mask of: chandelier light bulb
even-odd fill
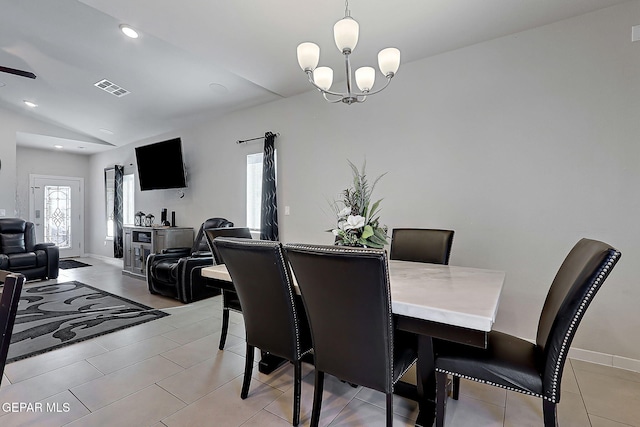
[[[319,57],[320,53],[319,46],[314,43],[309,42],[305,42],[298,45],[297,50],[297,54],[298,62],[303,71],[313,71],[317,66],[319,61]]]
[[[400,63],[400,51],[396,48],[387,48],[380,51],[378,55],[378,60],[380,71],[387,77],[390,75],[394,76],[399,67]]]
[[[336,45],[340,52],[345,52],[349,53],[353,51],[357,45],[359,34],[359,23],[350,17],[346,17],[338,21],[334,26],[334,37]]]
[[[317,67],[313,72],[314,83],[325,91],[329,90],[332,84],[333,80],[333,70],[329,67]]]
[[[374,84],[375,80],[375,69],[372,67],[361,67],[356,70],[355,75],[356,83],[359,89],[364,92],[367,92],[371,90]]]

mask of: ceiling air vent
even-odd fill
[[[118,97],[122,97],[130,93],[129,91],[109,81],[109,80],[104,79],[100,81],[93,85],[101,89]]]

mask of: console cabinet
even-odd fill
[[[182,227],[159,228],[149,227],[141,227],[125,226],[123,229],[124,260],[123,265],[123,273],[139,277],[144,278],[146,273],[146,261],[148,256],[153,253],[160,253],[163,249],[181,247],[192,247],[194,239],[194,228]]]

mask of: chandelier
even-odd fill
[[[297,56],[299,65],[307,75],[309,82],[319,90],[327,101],[333,103],[342,102],[349,105],[364,102],[368,96],[378,93],[386,88],[397,71],[400,64],[400,51],[396,48],[387,48],[380,51],[378,55],[378,67],[386,79],[384,86],[376,90],[372,90],[375,80],[375,68],[367,66],[358,68],[355,72],[355,81],[361,92],[354,91],[352,87],[352,73],[350,59],[350,55],[357,45],[359,33],[359,25],[350,15],[348,0],[345,0],[345,17],[337,22],[334,26],[334,37],[337,48],[344,55],[346,72],[346,93],[335,92],[330,90],[333,80],[333,70],[329,67],[317,67],[319,61],[320,51],[318,44],[307,42],[301,43],[297,48]]]

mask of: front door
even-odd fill
[[[37,242],[53,242],[60,248],[60,257],[76,257],[84,254],[84,179],[77,177],[66,177],[35,175],[30,174],[30,221],[35,223]]]

